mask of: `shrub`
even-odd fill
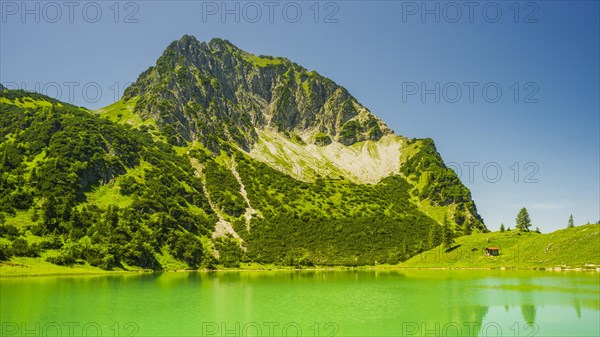
[[[174,257],[187,263],[190,268],[198,268],[202,261],[204,253],[201,242],[192,234],[188,232],[173,235],[169,240],[169,244],[171,253]]]
[[[48,239],[41,242],[40,244],[40,248],[43,249],[60,249],[64,246],[63,245],[62,239],[58,236],[53,236]]]
[[[0,261],[5,261],[10,260],[10,259],[13,255],[12,251],[10,246],[6,244],[0,244]]]
[[[0,237],[7,237],[12,240],[22,235],[21,234],[20,232],[15,226],[11,225],[4,225],[0,226]]]
[[[25,239],[21,238],[18,238],[12,243],[11,248],[12,252],[15,256],[28,257],[38,257],[41,249],[39,244],[35,244],[29,245]]]
[[[77,260],[70,254],[67,252],[61,252],[58,256],[46,258],[46,261],[57,265],[68,266],[75,264]]]

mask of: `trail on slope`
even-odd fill
[[[247,192],[239,174],[237,170],[237,165],[233,156],[231,158],[231,169],[232,173],[238,182],[240,186],[240,193],[245,201],[247,205],[244,216],[246,224],[246,228],[249,233],[250,229],[251,220],[253,216],[258,214],[257,210],[252,207],[249,199],[247,195]]]
[[[218,207],[212,200],[209,192],[206,186],[206,180],[204,175],[202,171],[203,166],[198,160],[194,158],[190,158],[190,162],[192,166],[195,170],[195,175],[200,178],[202,185],[203,191],[206,196],[208,201],[211,208],[215,213],[219,219],[215,225],[214,230],[212,234],[212,238],[216,238],[225,236],[228,232],[231,235],[240,242],[240,246],[244,249],[242,244],[243,240],[233,228],[231,224],[224,217],[221,211]]]

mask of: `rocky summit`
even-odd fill
[[[313,71],[308,70],[287,59],[253,55],[238,48],[226,40],[214,39],[206,43],[188,35],[170,44],[154,66],[142,73],[136,82],[125,92],[124,99],[139,98],[135,108],[146,118],[154,118],[163,130],[168,124],[173,143],[182,144],[186,141],[199,141],[212,150],[218,148],[218,139],[226,139],[249,151],[258,139],[258,131],[271,130],[291,134],[304,142],[321,146],[335,141],[345,145],[367,140],[377,140],[386,135],[394,133],[383,122],[364,107],[343,87]]]

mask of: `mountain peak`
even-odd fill
[[[206,42],[202,42],[198,40],[195,36],[186,34],[184,34],[179,40],[175,40],[170,44],[200,44],[205,43],[206,45]],[[235,45],[229,41],[225,39],[215,37],[211,39],[208,43],[210,45],[227,45],[235,47]]]
[[[200,53],[215,54],[229,51],[234,53],[239,52],[243,52],[230,41],[224,39],[216,38],[211,39],[208,43],[199,41],[195,36],[185,34],[178,40],[173,41],[164,51],[163,55],[171,55],[172,52],[188,57],[192,57]]]
[[[217,47],[224,47],[233,49],[237,50],[241,50],[240,49],[228,40],[219,38],[214,38],[209,41],[208,45],[214,48]]]
[[[221,141],[232,142],[248,152],[257,140],[257,130],[271,129],[295,137],[304,142],[322,146],[337,142],[347,146],[365,140],[377,140],[385,135],[394,133],[379,118],[372,114],[363,106],[343,87],[313,71],[308,70],[287,59],[253,55],[240,49],[227,40],[215,38],[206,43],[200,42],[194,36],[184,35],[180,40],[172,42],[154,66],[142,73],[136,82],[125,91],[124,100],[139,97],[135,110],[144,118],[153,118],[159,127],[168,133],[170,141],[180,145],[188,141],[199,141],[212,150],[217,150]]]
[[[191,45],[195,45],[196,46],[201,44],[201,42],[197,40],[194,36],[185,34],[178,40],[173,41],[169,44],[165,51],[172,50],[183,50],[188,49]]]
[[[181,42],[192,43],[200,43],[195,36],[186,34],[185,34],[177,41]],[[177,42],[176,40],[175,42]]]

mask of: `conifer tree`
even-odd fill
[[[516,228],[521,231],[529,231],[529,227],[531,226],[531,221],[528,213],[525,207],[523,207],[519,212],[516,219]]]
[[[567,228],[573,228],[574,226],[574,220],[572,214],[571,214],[569,218]]]

